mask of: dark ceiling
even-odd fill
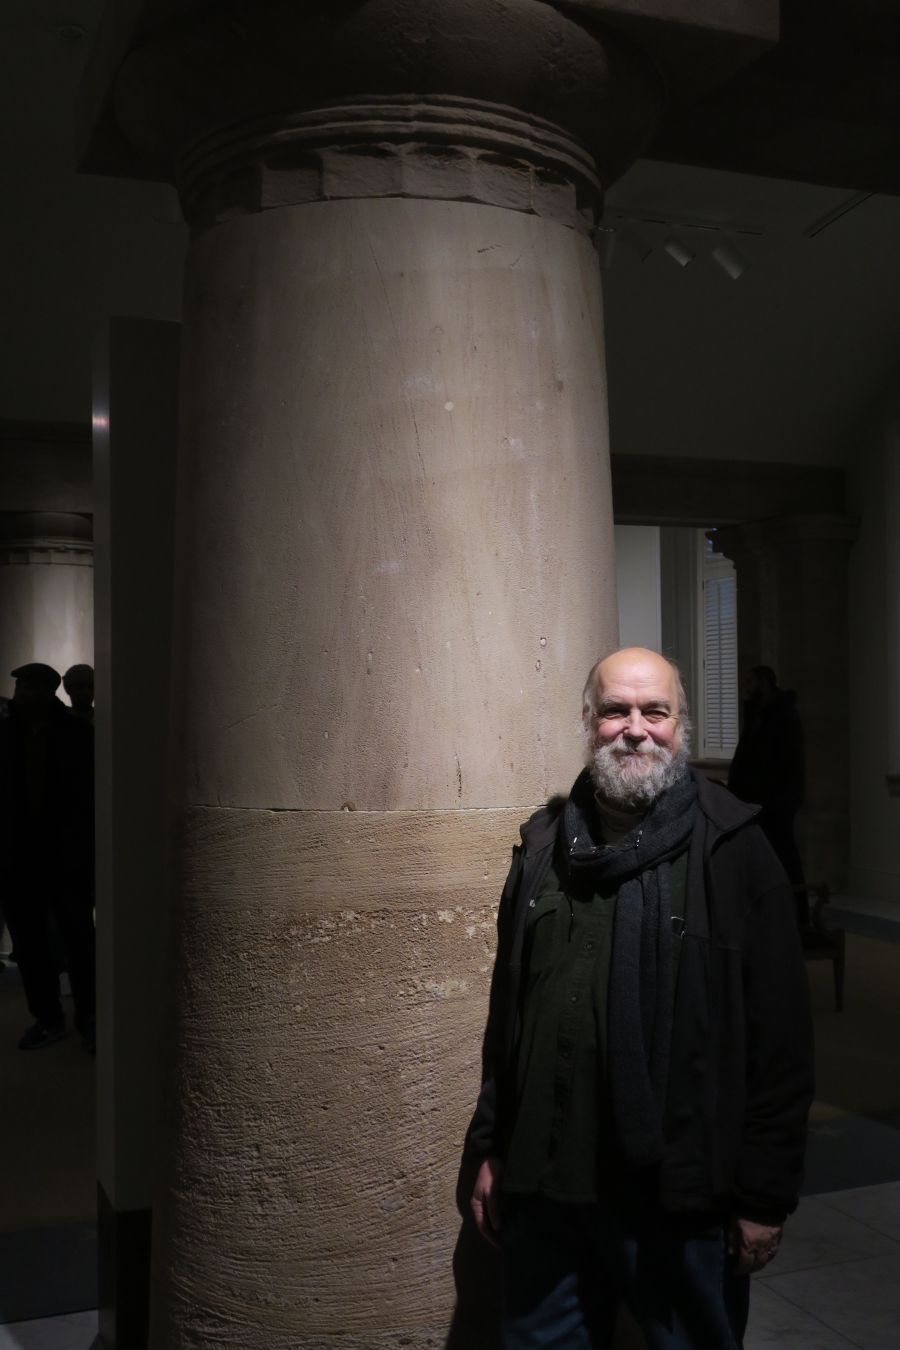
[[[781,37],[778,45],[690,107],[669,116],[649,152],[652,158],[887,194],[900,194],[900,6],[896,0],[782,0]]]
[[[679,113],[654,148],[655,160],[639,160],[609,193],[607,222],[623,234],[605,279],[609,386],[615,452],[841,465],[856,453],[861,423],[900,367],[900,220],[897,56],[900,0],[885,4],[785,0],[785,44],[733,79],[728,92],[703,100],[704,113]],[[173,190],[161,184],[77,173],[73,109],[89,53],[100,44],[104,0],[32,0],[6,0],[0,11],[0,173],[7,208],[0,218],[0,250],[8,261],[0,323],[0,420],[90,422],[92,343],[113,314],[177,320],[187,237]],[[749,265],[738,281],[730,280],[711,255],[719,242],[740,250]],[[696,257],[681,267],[665,249],[671,234]],[[879,87],[862,70],[885,72]],[[782,91],[768,106],[762,88]],[[790,91],[792,62],[798,72],[798,90]],[[114,0],[121,14],[130,0]]]

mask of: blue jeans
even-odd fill
[[[721,1224],[707,1225],[665,1213],[641,1195],[613,1207],[556,1203],[537,1196],[516,1196],[507,1200],[501,1235],[504,1293],[503,1350],[606,1350],[611,1344],[619,1302],[624,1301],[641,1327],[649,1350],[741,1350],[748,1312],[750,1278],[733,1274]]]

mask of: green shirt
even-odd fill
[[[517,1102],[516,1121],[504,1169],[503,1190],[516,1193],[540,1193],[554,1200],[595,1202],[603,1190],[603,1171],[616,1158],[606,1060],[607,996],[617,889],[596,891],[568,880],[563,884],[552,866],[527,915],[523,959],[522,1033],[517,1062]],[[671,864],[669,881],[672,915],[683,916],[687,850]],[[680,943],[675,941],[673,953],[676,961]]]

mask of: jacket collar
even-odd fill
[[[535,812],[520,828],[520,834],[526,854],[531,854],[553,845],[556,838],[559,820],[568,798],[561,795],[557,795],[550,798],[546,804]]]
[[[759,807],[741,801],[722,785],[711,781],[695,770],[690,770],[697,787],[699,808],[719,834],[726,834],[747,824],[759,813]],[[558,795],[551,798],[519,828],[526,853],[532,854],[552,845],[555,841],[559,818],[568,798]]]

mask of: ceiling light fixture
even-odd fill
[[[672,234],[663,245],[663,251],[675,261],[680,267],[684,268],[694,261],[696,255],[679,239]]]
[[[721,242],[712,249],[711,256],[723,271],[733,280],[738,280],[750,265],[749,261],[737,248],[726,242]]]

